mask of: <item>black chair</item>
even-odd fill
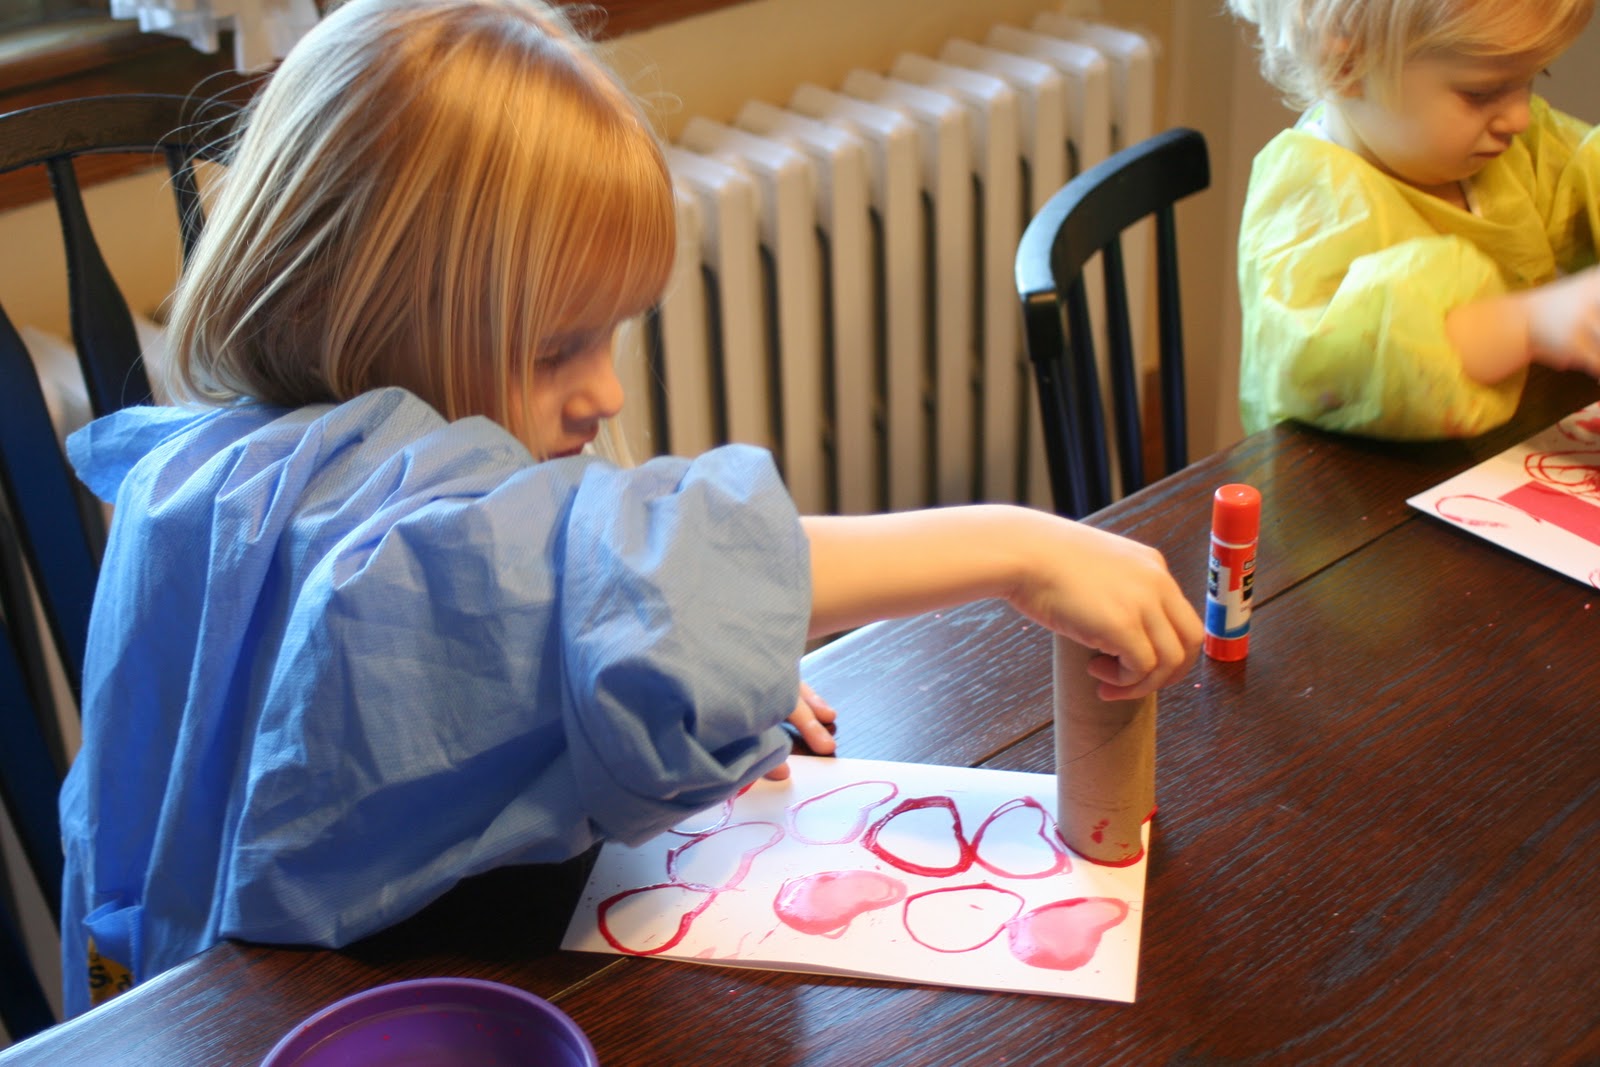
[[[33,361],[8,315],[0,307],[0,393],[5,413],[0,420],[0,793],[47,904],[59,922],[62,862],[56,801],[66,765],[48,657],[57,656],[75,702],[79,698],[88,621],[104,538],[102,511],[77,481],[64,458]],[[98,416],[151,396],[130,309],[102,256],[83,204],[73,160],[89,153],[150,154],[165,161],[185,255],[193,248],[202,220],[194,161],[219,158],[236,113],[232,104],[204,104],[179,96],[131,95],[89,98],[33,107],[0,116],[0,173],[40,166],[47,172],[61,223],[66,256],[71,329],[92,412]],[[4,912],[11,903],[0,886],[0,1020],[16,1040],[53,1021],[26,957],[13,936],[21,922]],[[43,608],[44,632],[36,625],[35,594]]]
[[[1079,519],[1146,484],[1145,433],[1137,391],[1137,364],[1132,342],[1121,242],[1122,231],[1149,216],[1155,217],[1160,363],[1161,432],[1166,474],[1187,465],[1184,363],[1174,212],[1174,203],[1210,186],[1207,146],[1200,132],[1178,127],[1127,148],[1072,179],[1043,206],[1026,227],[1016,255],[1015,276],[1024,318],[1025,345],[1035,372],[1054,506],[1062,514]],[[1106,332],[1120,491],[1114,486],[1091,321],[1083,277],[1086,262],[1101,252],[1105,278]]]
[[[6,811],[12,816],[29,869],[41,884],[60,887],[63,866],[55,806],[61,775],[38,720],[6,627],[0,629],[0,688],[0,774]],[[27,954],[16,899],[7,886],[0,885],[0,1020],[13,1038],[21,1039],[54,1023],[53,1010]],[[59,910],[59,889],[50,894]]]

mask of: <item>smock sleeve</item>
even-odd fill
[[[563,673],[572,689],[564,703],[564,731],[588,819],[603,835],[635,843],[716,802],[777,764],[790,745],[778,728],[797,702],[798,664],[809,622],[809,551],[790,503],[765,452],[731,445],[692,464],[658,459],[639,472],[592,464],[577,488],[557,571]]]
[[[1545,218],[1548,237],[1561,271],[1571,273],[1594,265],[1597,260],[1596,242],[1600,237],[1600,130],[1557,110],[1535,97],[1531,127],[1519,138],[1527,145],[1541,212]]]
[[[624,470],[592,456],[536,462],[514,437],[485,419],[447,420],[406,391],[381,388],[342,403],[285,410],[247,403],[199,413],[132,407],[97,421],[68,441],[81,477],[118,505],[94,603],[83,689],[83,742],[62,790],[63,950],[69,1013],[91,1004],[91,956],[141,982],[225,938],[341,946],[415,913],[464,878],[501,865],[565,861],[603,839],[640,840],[730,796],[784,758],[810,612],[810,553],[794,507],[767,452],[737,445]]]
[[[508,863],[563,861],[602,839],[638,842],[725,798],[776,765],[790,749],[781,724],[794,707],[810,609],[809,553],[795,510],[765,451],[730,445],[691,460],[663,458],[626,470],[586,456],[536,464],[507,474],[493,461],[438,460],[463,454],[464,420],[419,441],[337,500],[303,492],[302,513],[352,508],[366,518],[297,547],[316,562],[299,587],[261,704],[236,836],[229,858],[222,934],[254,940],[343,944],[411,914],[465,876]]]
[[[1445,333],[1445,314],[1454,306],[1504,292],[1508,285],[1494,261],[1473,243],[1430,227],[1383,177],[1349,153],[1308,134],[1288,130],[1257,156],[1241,226],[1239,268],[1243,323],[1240,396],[1243,427],[1251,432],[1285,419],[1296,419],[1327,429],[1394,439],[1425,439],[1473,435],[1505,422],[1516,409],[1524,375],[1488,387],[1468,377]]]

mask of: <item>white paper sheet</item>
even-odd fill
[[[1581,582],[1600,589],[1600,404],[1594,404],[1432,489],[1409,499],[1409,504]]]
[[[1119,869],[1095,864],[1069,851],[1055,829],[1056,784],[1053,775],[795,755],[786,782],[760,781],[732,800],[635,849],[611,842],[603,847],[563,941],[563,948],[772,969],[883,977],[918,983],[1134,1001],[1147,859]]]

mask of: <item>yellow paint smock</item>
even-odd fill
[[[1468,378],[1445,332],[1445,315],[1457,305],[1545,283],[1595,262],[1595,235],[1600,232],[1600,140],[1591,127],[1533,98],[1531,126],[1469,183],[1475,214],[1390,177],[1354,153],[1301,128],[1283,131],[1254,160],[1239,240],[1239,277],[1243,317],[1240,397],[1242,423],[1248,432],[1291,418],[1332,430],[1399,440],[1466,437],[1507,422],[1520,400],[1525,372],[1489,387]],[[1306,115],[1314,122],[1321,106]]]

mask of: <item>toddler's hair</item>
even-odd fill
[[[1257,26],[1262,73],[1292,107],[1303,108],[1371,79],[1381,98],[1392,99],[1404,61],[1420,55],[1451,54],[1468,57],[1525,55],[1534,67],[1543,67],[1571,45],[1592,16],[1595,0],[1226,0],[1231,13]]]
[[[659,142],[635,101],[562,14],[539,0],[355,0],[331,13],[294,48],[249,109],[192,261],[174,295],[169,322],[172,352],[165,385],[174,399],[219,404],[246,397],[284,406],[344,400],[383,384],[407,386],[450,418],[485,414],[528,439],[513,422],[542,338],[640,313],[660,298],[675,252],[673,191]]]

